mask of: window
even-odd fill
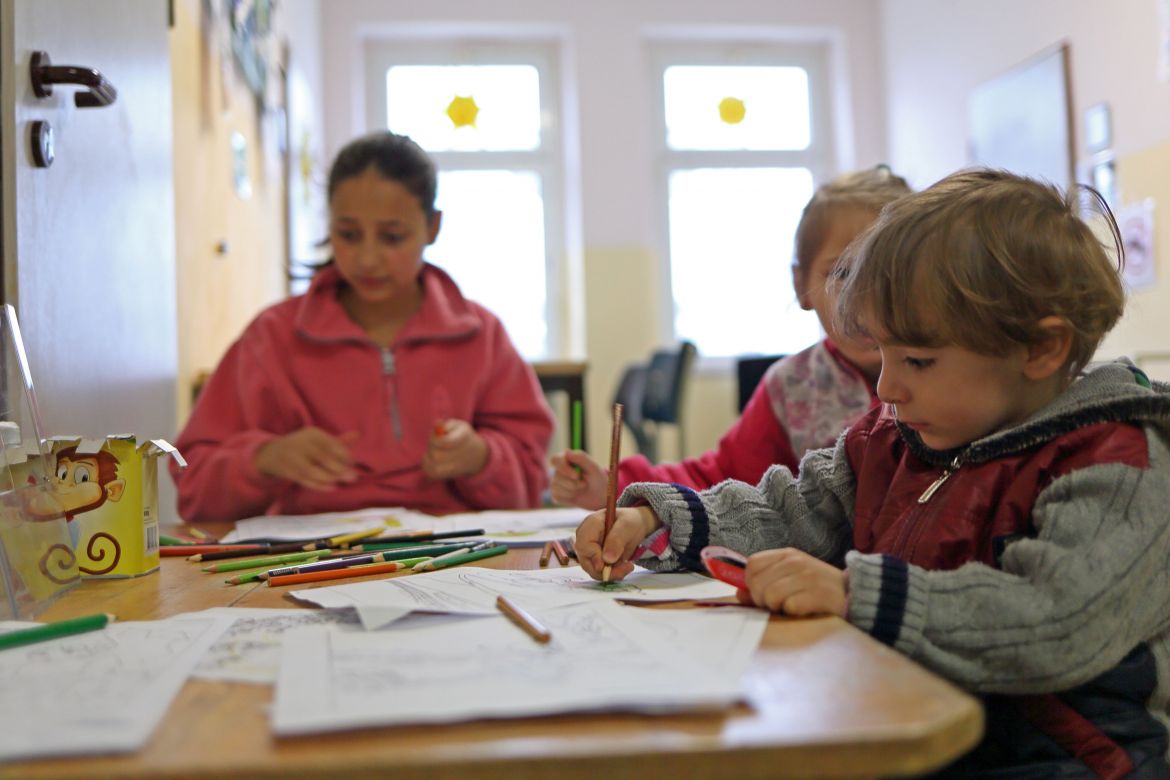
[[[665,239],[671,297],[671,328],[674,338],[692,340],[704,357],[795,352],[815,342],[823,334],[814,313],[800,310],[792,285],[793,237],[802,209],[829,168],[832,135],[828,126],[821,49],[816,46],[734,47],[734,51],[701,45],[658,45],[656,75],[661,103],[662,182],[665,199]]]
[[[370,124],[412,137],[433,157],[439,170],[437,206],[444,214],[439,238],[426,254],[428,260],[448,271],[467,297],[482,304],[500,317],[520,352],[528,359],[546,357],[557,340],[556,319],[549,314],[558,275],[553,248],[561,235],[559,197],[561,157],[557,133],[554,52],[541,46],[427,41],[425,45],[401,41],[377,42],[367,47],[367,108]]]

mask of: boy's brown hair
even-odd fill
[[[882,165],[842,175],[820,186],[803,210],[795,235],[794,244],[794,265],[808,271],[825,241],[834,212],[846,208],[872,211],[875,216],[887,204],[912,192],[905,179],[894,174],[888,166]]]
[[[840,263],[834,316],[839,330],[848,335],[865,335],[868,326],[897,343],[928,348],[954,344],[986,356],[1001,354],[1010,346],[1038,344],[1046,336],[1039,328],[1040,319],[1053,314],[1067,321],[1073,333],[1068,368],[1074,375],[1088,363],[1103,337],[1121,317],[1125,296],[1119,276],[1124,254],[1115,220],[1100,195],[1088,187],[1077,186],[1066,195],[1053,185],[1000,170],[974,169],[951,174],[922,192],[900,199],[885,209],[873,227],[850,247],[848,262]],[[1079,194],[1089,193],[1112,233],[1118,255],[1116,265],[1079,212]]]

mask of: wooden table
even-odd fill
[[[189,679],[147,745],[138,754],[43,760],[0,765],[0,778],[250,778],[412,778],[605,780],[663,778],[857,777],[917,774],[941,767],[974,746],[982,734],[982,709],[976,700],[837,618],[795,619],[772,618],[744,683],[749,704],[714,713],[664,715],[626,714],[570,715],[437,726],[380,728],[283,739],[272,737],[265,708],[272,702],[272,687]],[[48,609],[40,619],[53,620],[99,611],[115,613],[121,620],[154,619],[216,606],[307,608],[284,596],[288,589],[256,585],[230,586],[181,558],[165,558],[161,573],[131,580],[86,581]],[[521,549],[481,562],[503,568],[536,569],[538,549]]]
[[[581,449],[587,449],[586,440],[584,393],[584,377],[588,363],[579,361],[538,361],[530,363],[545,393],[560,391],[566,392],[569,399],[566,431],[572,431],[572,410],[574,401],[580,401],[582,405]]]

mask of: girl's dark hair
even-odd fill
[[[430,157],[420,146],[407,136],[382,131],[369,134],[353,140],[340,150],[332,165],[328,180],[327,198],[330,202],[337,187],[344,181],[359,176],[372,167],[383,177],[401,184],[416,197],[428,221],[435,216],[434,204],[437,186],[436,168]]]

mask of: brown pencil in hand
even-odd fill
[[[613,415],[605,513],[604,531],[601,541],[601,546],[604,550],[605,541],[616,519],[617,479],[621,439],[621,428],[623,413],[623,405],[619,403],[614,403]],[[608,583],[611,573],[611,565],[607,564],[603,566],[602,581]]]

